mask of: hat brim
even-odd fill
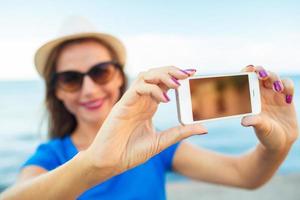
[[[82,33],[64,36],[48,42],[39,48],[36,53],[34,58],[34,62],[37,70],[40,75],[44,77],[44,73],[46,66],[46,64],[50,55],[55,48],[62,43],[68,40],[87,38],[95,38],[105,42],[112,47],[115,51],[119,60],[117,61],[120,62],[121,66],[124,66],[126,61],[126,51],[124,46],[120,40],[113,36],[108,34],[93,32],[88,32],[86,33]]]

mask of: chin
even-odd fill
[[[98,123],[100,121],[104,121],[107,116],[107,113],[102,111],[95,111],[91,112],[86,112],[81,115],[81,118],[85,120],[83,121],[87,121],[93,123]]]
[[[93,117],[94,116],[87,116],[89,117],[84,117],[82,118],[84,122],[88,123],[89,124],[95,124],[102,123],[103,122],[105,118],[97,116]]]

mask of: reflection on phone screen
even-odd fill
[[[251,102],[249,88],[249,84],[248,75],[240,75],[236,76],[216,77],[207,78],[190,79],[190,89],[192,100],[192,104],[193,120],[196,121],[229,116],[242,114],[251,113]]]

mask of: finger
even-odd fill
[[[272,89],[277,92],[282,92],[284,88],[283,84],[279,76],[275,73],[267,70],[261,66],[257,66],[256,65],[255,70],[258,75],[259,79],[261,79],[264,87],[271,89]]]
[[[142,95],[150,96],[151,97],[156,101],[159,103],[160,102],[166,102],[170,101],[170,99],[165,92],[162,91],[161,88],[154,84],[142,83],[140,83],[136,88],[136,90],[137,94]]]
[[[268,76],[269,78],[263,81],[264,86],[267,88],[272,89],[276,92],[281,92],[285,89],[284,88],[283,84],[280,78],[276,73],[269,71],[268,72],[269,76]]]
[[[168,67],[164,67],[153,69],[157,71],[157,69],[161,72],[159,73],[163,73],[163,72],[167,73],[172,76],[176,78],[177,79],[184,79],[192,75],[196,72],[196,69],[191,69],[193,68],[187,69],[181,69],[177,67],[173,66],[166,66]]]
[[[163,92],[167,93],[169,89],[169,87],[162,83],[158,84],[158,85],[161,89]]]
[[[196,69],[182,69],[175,67],[170,67],[167,71],[169,75],[172,75],[170,76],[174,77],[179,80],[185,79],[193,75],[196,71]]]
[[[250,116],[246,116],[242,118],[241,124],[246,127],[252,126],[257,130],[255,131],[260,132],[269,133],[271,131],[272,127],[271,128],[271,123],[267,121],[260,115],[254,115]]]
[[[181,125],[176,127],[171,128],[167,130],[160,132],[158,136],[158,146],[159,151],[161,151],[170,146],[186,138],[191,136],[196,135],[206,134],[208,131],[205,127],[199,124],[194,124],[190,125],[184,125],[186,126]]]
[[[282,81],[284,88],[282,92],[284,95],[285,93],[285,97],[286,103],[291,104],[292,102],[293,97],[294,93],[294,84],[292,80],[287,78],[286,79],[282,79]]]
[[[197,71],[194,69],[190,69],[182,70],[176,67],[170,66],[168,67],[154,68],[144,73],[144,78],[146,82],[156,84],[157,84],[164,81],[162,80],[165,80],[164,84],[169,85],[169,84],[174,85],[175,82],[175,86],[180,84],[179,83],[178,80],[187,78],[188,77],[194,74]],[[169,79],[166,78],[169,77]]]
[[[254,69],[255,67],[255,72],[256,72],[260,80],[267,80],[269,77],[269,73],[261,66],[255,66]]]
[[[248,65],[241,70],[243,72],[255,72],[255,66],[253,65]]]
[[[283,146],[280,146],[283,144],[281,140],[279,143],[279,140],[275,139],[275,141],[271,135],[273,131],[275,122],[271,119],[264,117],[261,115],[256,115],[254,116],[247,116],[242,119],[242,125],[245,126],[253,126],[257,137],[263,145],[268,147],[270,149],[279,149]]]
[[[157,70],[155,73],[145,74],[144,81],[145,79],[145,82],[153,84],[164,84],[169,89],[173,89],[178,88],[179,85],[180,87],[180,84],[176,78],[171,76],[167,73],[159,73]],[[156,78],[153,77],[155,76]]]

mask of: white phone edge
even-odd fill
[[[175,90],[176,97],[177,111],[178,118],[179,122],[183,125],[200,123],[205,122],[219,120],[223,119],[236,118],[246,116],[259,114],[261,111],[261,98],[260,94],[259,81],[257,76],[256,73],[252,72],[243,72],[239,73],[222,74],[216,75],[209,75],[203,76],[199,75],[195,75],[184,80],[180,80],[179,83],[180,81],[181,86]],[[216,118],[210,119],[205,120],[193,121],[191,98],[189,83],[189,79],[205,78],[214,77],[236,76],[237,75],[248,75],[249,85],[250,96],[251,102],[251,106],[252,112],[250,113],[243,114]],[[185,110],[185,112],[182,111]]]

